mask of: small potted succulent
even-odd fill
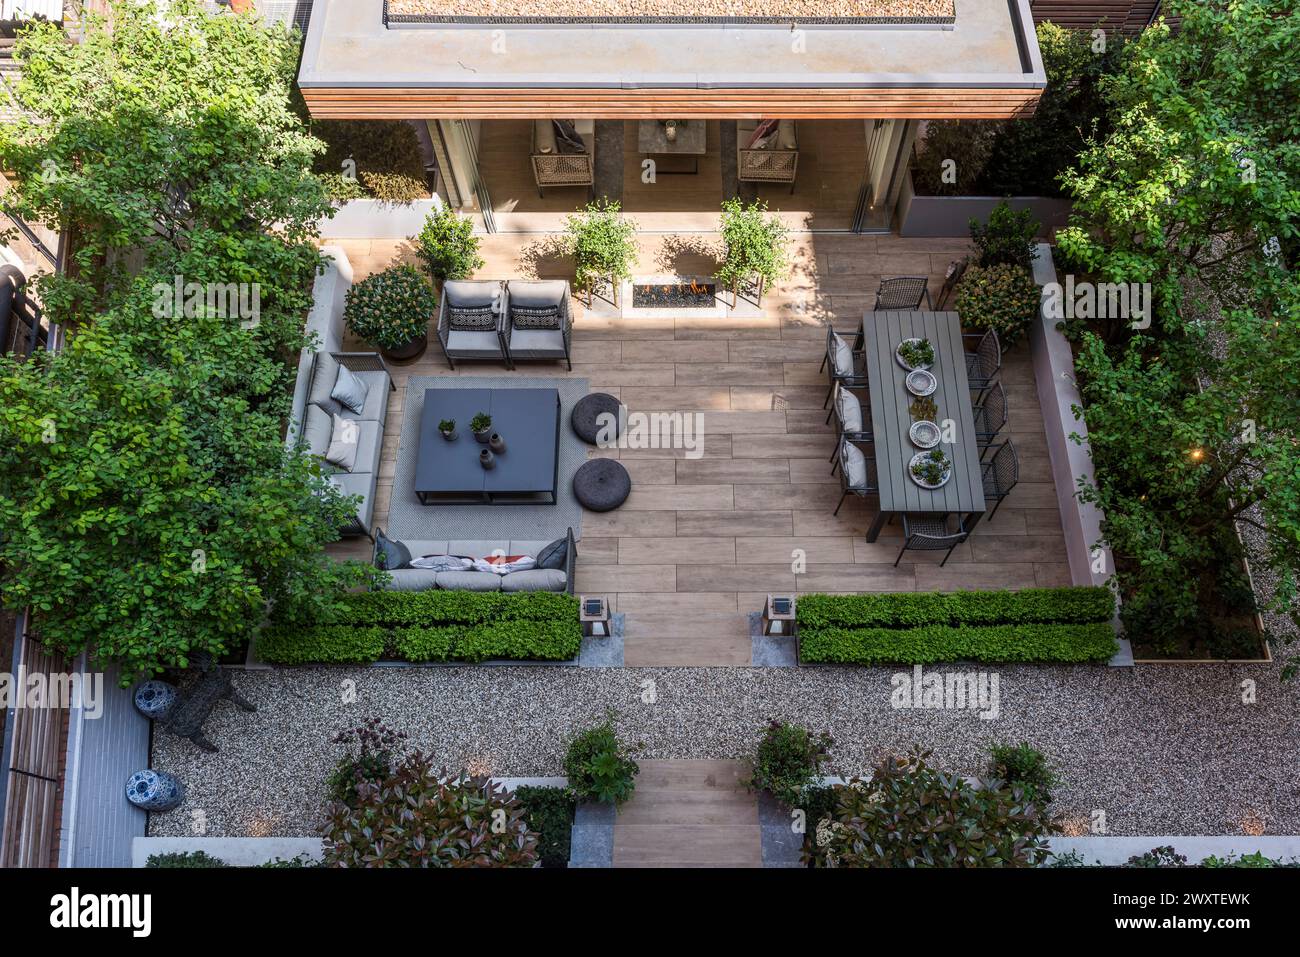
[[[457,438],[456,423],[455,419],[444,419],[439,421],[438,430],[442,438],[448,441],[452,441]]]
[[[491,433],[491,429],[492,421],[491,416],[484,412],[480,412],[474,416],[471,422],[471,430],[477,442],[484,444],[488,443]]]
[[[427,328],[436,306],[434,294],[428,283],[413,266],[398,265],[372,275],[353,285],[347,292],[344,313],[345,323],[351,332],[378,347],[385,357],[394,361],[411,361],[422,355],[427,346]]]

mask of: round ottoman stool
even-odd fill
[[[631,490],[631,480],[626,468],[616,460],[604,458],[588,460],[577,471],[573,479],[573,492],[579,503],[590,511],[605,512],[616,508],[623,504]]]
[[[151,720],[163,720],[175,704],[177,691],[173,685],[157,680],[148,680],[138,686],[133,695],[133,700],[136,708],[143,716]]]
[[[592,393],[579,400],[575,405],[571,413],[571,424],[575,433],[588,444],[596,446],[598,436],[605,421],[602,416],[611,415],[616,424],[612,438],[617,438],[620,425],[620,411],[621,405],[618,399],[606,393]]]
[[[126,795],[131,804],[144,810],[160,812],[172,810],[183,802],[185,791],[180,782],[170,773],[146,769],[136,772],[128,781],[126,787]]]

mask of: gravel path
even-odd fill
[[[1295,758],[1300,735],[1300,680],[1281,684],[1277,665],[1187,665],[1124,669],[1019,666],[998,668],[1001,714],[997,720],[980,720],[973,711],[894,710],[889,677],[903,669],[632,669],[512,668],[396,669],[315,668],[238,674],[237,688],[261,709],[250,715],[222,703],[205,728],[221,752],[210,755],[160,730],[154,744],[154,767],[176,773],[189,790],[186,806],[152,819],[152,835],[184,835],[201,819],[208,835],[308,835],[318,818],[323,782],[341,750],[329,741],[335,732],[371,714],[381,715],[452,768],[472,765],[502,776],[559,774],[567,736],[614,707],[624,739],[640,741],[644,758],[735,758],[750,754],[763,723],[772,716],[791,719],[832,732],[836,773],[858,773],[888,749],[904,750],[915,742],[933,749],[938,763],[965,774],[983,771],[989,742],[1027,740],[1048,754],[1065,778],[1054,803],[1072,833],[1083,832],[1093,811],[1104,810],[1110,834],[1300,833],[1300,771]],[[1246,678],[1255,681],[1257,703],[1243,705],[1241,685]],[[655,703],[641,702],[646,680],[654,681]],[[355,703],[343,704],[345,683],[355,682]]]
[[[390,0],[389,13],[399,15],[419,15],[499,17],[645,17],[718,16],[739,17],[752,16],[792,18],[948,17],[954,14],[954,0],[774,0],[633,0],[457,0]]]

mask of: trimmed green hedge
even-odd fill
[[[840,595],[811,594],[799,597],[797,608],[802,663],[929,663],[959,660],[990,662],[1087,662],[1108,660],[1118,648],[1111,623],[1115,608],[1114,593],[1102,586],[1006,591]]]
[[[874,664],[889,663],[921,664],[962,660],[985,662],[1055,662],[1068,663],[1101,662],[1109,660],[1118,649],[1113,627],[1108,623],[1087,624],[1038,624],[953,627],[941,625],[905,629],[889,628],[866,628],[860,629],[826,628],[800,632],[800,659],[808,663]]]
[[[797,603],[797,618],[800,630],[838,626],[853,628],[914,628],[931,625],[1074,624],[1109,622],[1114,615],[1115,601],[1113,593],[1105,587],[1068,587],[1015,591],[986,591],[942,593],[908,593],[841,595],[812,594],[801,596]]]
[[[577,597],[547,592],[511,593],[482,593],[447,591],[404,592],[382,591],[348,595],[323,621],[312,623],[277,622],[264,631],[257,645],[258,655],[267,662],[286,665],[371,663],[383,659],[423,662],[461,661],[476,662],[491,659],[528,660],[570,660],[578,654],[581,644]]]

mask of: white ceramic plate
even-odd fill
[[[909,430],[909,438],[916,447],[925,450],[931,449],[939,444],[941,434],[937,424],[927,421],[913,422]]]
[[[902,340],[896,348],[895,353],[896,362],[904,369],[910,371],[915,369],[928,370],[934,363],[929,363],[913,366],[905,362],[899,352],[902,346],[906,344],[919,344],[924,341],[922,338],[914,337]]]
[[[931,372],[919,369],[908,373],[906,380],[906,388],[913,395],[919,397],[926,397],[932,395],[937,390],[937,379]]]
[[[951,479],[953,471],[951,459],[946,462],[947,467],[943,478],[939,483],[932,485],[924,481],[912,471],[912,466],[930,455],[928,451],[916,453],[908,462],[907,474],[919,487],[931,490],[941,488]]]

